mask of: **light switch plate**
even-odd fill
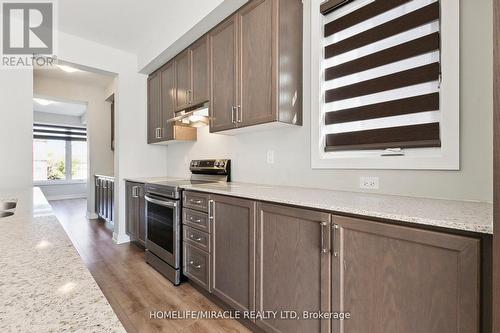
[[[274,164],[274,150],[268,150],[267,153],[267,164]]]
[[[360,177],[360,182],[359,187],[362,189],[367,189],[374,190],[379,189],[379,178],[377,177]]]

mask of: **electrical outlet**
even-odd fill
[[[268,150],[267,153],[267,164],[274,164],[274,150]]]
[[[367,189],[374,190],[379,189],[379,178],[377,177],[360,177],[360,182],[359,187],[362,189]]]

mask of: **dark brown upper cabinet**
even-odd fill
[[[149,76],[148,81],[148,106],[147,111],[148,135],[147,140],[148,144],[160,142],[161,140],[162,117],[161,116],[161,91],[160,72],[156,72]]]
[[[237,48],[236,37],[237,31],[236,16],[232,16],[212,31],[209,35],[210,59],[210,113],[211,117],[210,124],[210,130],[214,132],[237,128],[235,109],[237,101]]]
[[[162,140],[174,140],[174,122],[168,122],[168,120],[174,117],[176,104],[176,89],[175,70],[175,66],[174,62],[170,62],[160,69],[161,81],[161,113],[162,121],[164,132],[162,136]]]
[[[169,121],[175,115],[177,96],[176,61],[170,61],[155,72],[148,78],[148,143],[159,144],[166,144],[177,141],[195,141],[197,137],[197,133],[195,128],[180,125]]]
[[[211,132],[217,132],[266,123],[302,125],[302,2],[298,0],[253,0],[209,33],[210,67],[210,98]]]
[[[182,110],[193,107],[208,101],[209,97],[208,90],[208,48],[207,37],[204,36],[188,48],[179,54],[175,59],[175,68],[177,84],[176,97],[176,110]]]

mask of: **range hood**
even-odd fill
[[[208,103],[200,105],[197,108],[188,110],[183,110],[175,113],[175,116],[166,122],[170,122],[179,123],[180,125],[192,127],[200,127],[205,126],[209,124],[209,114]]]

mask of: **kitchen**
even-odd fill
[[[75,271],[87,267],[86,279],[109,319],[102,330],[152,331],[379,332],[495,332],[498,276],[494,209],[497,205],[493,144],[494,104],[493,33],[492,1],[374,1],[216,0],[207,2],[191,1],[163,13],[168,20],[147,19],[146,10],[138,5],[122,9],[145,14],[127,28],[124,19],[118,26],[128,32],[129,39],[111,32],[95,32],[113,9],[109,1],[100,13],[76,15],[92,5],[81,3],[72,8],[60,3],[57,58],[72,66],[116,75],[114,178],[90,174],[93,186],[89,204],[107,225],[83,215],[79,222],[88,233],[69,226],[75,211],[60,212],[61,204],[50,202],[64,231],[51,217],[47,227],[58,229],[57,237],[33,236],[40,244],[63,242],[65,230],[84,262]],[[1,198],[19,205],[0,221],[5,235],[9,235],[8,221],[28,229],[38,218],[24,212],[39,201],[48,217],[51,209],[32,185],[32,73],[28,70],[4,70],[0,78],[5,94],[1,100],[1,147],[9,158],[1,161]],[[221,309],[244,315],[291,311],[287,317],[232,320],[216,318],[150,319],[150,311],[217,311]],[[72,330],[100,331],[92,325],[92,313],[71,314],[82,319]],[[0,263],[10,270],[18,252],[6,250]],[[58,315],[45,323],[56,330],[58,319],[70,314],[53,308]],[[6,331],[16,331],[11,311],[4,319]],[[142,25],[149,38],[132,29]],[[351,318],[324,318],[328,313]],[[96,232],[104,239],[86,239]],[[21,110],[14,116],[6,110]]]

